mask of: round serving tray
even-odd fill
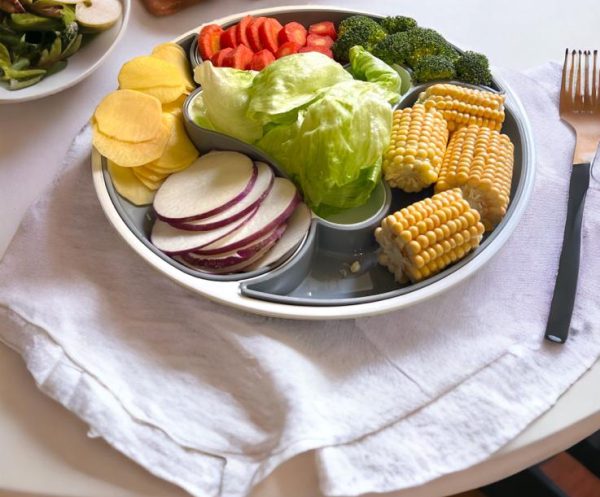
[[[515,161],[510,204],[506,215],[500,224],[486,236],[479,247],[465,258],[435,276],[416,284],[397,284],[387,270],[376,263],[377,246],[371,232],[384,216],[431,193],[409,194],[397,191],[392,192],[382,183],[374,195],[361,219],[322,219],[314,216],[310,230],[302,243],[288,259],[278,266],[252,273],[224,276],[215,276],[185,267],[154,248],[148,237],[153,220],[151,206],[136,207],[118,195],[112,185],[104,160],[95,149],[92,154],[93,181],[101,205],[109,221],[129,245],[150,265],[179,284],[212,300],[249,312],[283,318],[306,319],[344,319],[379,314],[402,308],[427,299],[448,289],[472,275],[495,255],[515,229],[528,203],[534,180],[534,150],[530,127],[521,103],[505,82],[495,76],[494,89],[506,93],[506,118],[503,129],[515,144]],[[307,25],[324,20],[337,21],[357,13],[375,16],[365,12],[325,6],[289,6],[249,11],[212,21],[223,26],[234,24],[247,15],[276,17],[283,23],[294,20]],[[187,112],[191,96],[184,108],[188,133],[201,152],[216,149],[236,150],[271,164],[276,171],[280,168],[270,158],[252,146],[218,133],[206,131],[194,125]],[[189,52],[200,27],[180,36],[176,41]],[[404,95],[399,107],[412,105],[422,87],[415,87]]]

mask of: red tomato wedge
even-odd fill
[[[333,44],[334,44],[334,40],[329,36],[324,36],[313,34],[309,34],[307,38],[306,45],[309,46],[317,46],[326,48],[330,49]]]
[[[267,18],[265,17],[258,17],[248,26],[247,31],[247,38],[249,43],[249,47],[256,52],[260,51],[264,48],[261,40],[259,34],[259,30],[260,26],[264,23]]]
[[[296,53],[300,50],[301,46],[297,43],[293,41],[289,41],[281,45],[274,56],[278,59],[282,57]]]
[[[252,70],[259,71],[266,67],[275,60],[275,57],[271,51],[264,49],[254,54],[249,68]]]
[[[202,59],[207,60],[211,59],[212,56],[219,51],[221,47],[220,42],[220,37],[223,32],[222,28],[218,25],[214,24],[203,26],[198,36],[198,49]]]
[[[226,57],[228,57],[234,49],[230,47],[227,47],[222,49],[213,55],[214,56],[210,59],[213,65],[217,67],[225,67],[224,62]]]
[[[267,49],[274,53],[277,51],[279,45],[278,40],[278,35],[282,28],[282,26],[276,19],[272,18],[267,18],[262,24],[259,28],[259,35],[263,48]]]
[[[324,21],[311,25],[308,30],[310,34],[314,34],[322,36],[327,36],[331,37],[335,41],[337,38],[337,34],[335,26],[333,22],[329,21]]]
[[[310,46],[308,45],[299,49],[298,53],[313,52],[319,52],[331,58],[333,58],[333,54],[331,50],[328,48],[316,46]]]
[[[225,56],[223,63],[225,66],[243,70],[248,69],[253,58],[254,52],[244,45],[240,44],[234,49]]]
[[[220,39],[221,47],[224,48],[230,47],[233,48],[237,47],[238,43],[237,36],[237,24],[236,26],[232,26],[225,30],[221,35]]]
[[[282,30],[279,32],[278,39],[279,44],[282,45],[288,42],[294,42],[303,47],[306,43],[307,37],[307,32],[306,28],[297,22],[289,22],[283,26]]]
[[[248,37],[248,30],[249,26],[253,23],[255,18],[252,16],[245,16],[237,25],[236,37],[238,44],[243,44],[247,47],[252,49]]]

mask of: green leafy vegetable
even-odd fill
[[[29,79],[34,77],[41,76],[45,75],[46,71],[43,69],[23,69],[21,70],[10,67],[7,67],[3,69],[6,77],[12,79],[18,79],[16,80],[25,79]]]
[[[299,113],[296,122],[273,127],[257,145],[275,158],[300,185],[306,198],[314,210],[319,213],[359,206],[366,202],[379,180],[381,155],[389,142],[392,114],[391,108],[376,84],[352,80],[336,84],[322,93],[320,97]]]
[[[250,92],[251,101],[248,110],[248,117],[262,124],[275,123],[289,123],[295,121],[298,110],[317,98],[321,90],[343,81],[353,79],[342,66],[323,54],[317,52],[299,53],[280,58],[258,73],[252,85]]]
[[[45,77],[66,67],[66,60],[80,49],[83,38],[81,26],[76,17],[75,6],[58,0],[0,0],[0,73],[0,83],[10,90],[20,89],[36,83]]]
[[[10,65],[11,63],[11,57],[8,49],[4,44],[0,43],[0,68],[4,65]]]
[[[21,13],[19,14],[11,14],[10,19],[10,26],[19,31],[55,31],[61,29],[61,22],[55,19],[41,16],[29,13]]]
[[[10,79],[9,84],[9,89],[14,90],[25,88],[33,85],[37,83],[42,79],[44,74],[27,79],[20,80],[14,79]]]
[[[360,46],[351,47],[349,54],[352,74],[357,79],[374,83],[380,86],[386,93],[386,99],[391,103],[396,103],[399,99],[402,86],[402,81],[399,73],[387,64]]]
[[[210,130],[216,130],[216,128],[213,124],[208,117],[208,113],[203,93],[199,93],[194,99],[191,104],[190,112],[193,120],[197,125],[203,128]]]
[[[196,68],[194,74],[195,80],[202,86],[206,117],[213,125],[217,129],[224,133],[244,141],[251,143],[261,138],[263,132],[261,124],[247,117],[250,99],[250,90],[257,73],[253,71],[246,71],[229,68],[215,68],[211,62],[205,62]]]
[[[49,49],[44,49],[42,52],[38,61],[38,67],[49,67],[61,59],[62,46],[62,42],[60,37],[56,37]]]

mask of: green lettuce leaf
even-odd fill
[[[215,131],[216,129],[214,125],[208,117],[207,113],[207,109],[203,93],[201,92],[196,95],[192,101],[190,105],[190,114],[194,122],[199,126],[206,129],[210,130]]]
[[[292,123],[269,126],[267,131],[260,141],[256,143],[257,147],[268,153],[285,171],[294,180],[299,183],[300,179],[301,165],[296,161],[291,160],[295,153],[294,149],[296,145],[300,127],[303,120],[303,112],[298,113],[296,121]]]
[[[257,145],[273,157],[300,186],[307,201],[317,213],[334,208],[341,209],[359,206],[366,202],[379,180],[381,167],[381,156],[389,143],[392,117],[391,107],[382,95],[382,90],[376,84],[360,81],[350,80],[333,86],[319,93],[319,97],[299,113],[295,122],[273,127]]]
[[[257,73],[253,71],[246,71],[229,68],[218,68],[213,66],[211,62],[204,62],[197,67],[194,72],[194,78],[203,88],[202,92],[205,108],[205,116],[213,124],[214,128],[228,135],[246,142],[252,143],[261,138],[263,133],[263,126],[247,117],[250,89]]]
[[[380,86],[386,93],[387,100],[391,103],[395,103],[399,100],[402,87],[402,80],[397,71],[383,61],[374,56],[361,46],[355,46],[350,49],[349,55],[351,67],[351,72],[356,79],[371,82]]]
[[[251,100],[248,110],[248,116],[252,119],[263,124],[272,123],[293,123],[296,119],[299,110],[318,98],[322,91],[340,82],[353,79],[351,75],[347,73],[342,66],[328,57],[318,52],[309,52],[286,56],[277,60],[261,71],[255,78],[250,91]]]

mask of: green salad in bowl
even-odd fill
[[[62,71],[68,65],[68,59],[88,45],[93,45],[101,32],[112,31],[114,35],[105,37],[100,45],[94,59],[101,59],[109,50],[118,36],[120,29],[115,29],[123,26],[124,4],[117,0],[0,0],[0,101],[21,100],[4,95],[6,91],[18,94],[51,76]],[[62,89],[66,82],[73,81],[75,74],[55,81]],[[30,98],[41,93],[53,93],[58,90],[51,90],[49,85],[46,92],[29,92]],[[83,68],[87,64],[78,64]]]

